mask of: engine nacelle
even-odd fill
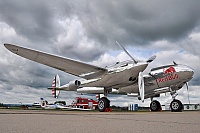
[[[81,84],[81,82],[77,80],[73,81],[70,81],[69,84],[68,89],[71,91],[76,91],[79,87]]]

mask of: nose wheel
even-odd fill
[[[183,105],[181,101],[176,99],[175,99],[178,94],[177,95],[176,91],[171,90],[170,94],[171,94],[173,100],[170,104],[171,112],[182,112],[183,108]]]
[[[175,99],[171,102],[170,107],[172,112],[181,112],[183,110],[183,106],[181,101],[176,99]]]

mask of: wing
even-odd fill
[[[99,77],[107,73],[107,69],[95,66],[77,61],[61,57],[38,51],[10,44],[4,44],[5,47],[10,51],[18,55],[33,61],[46,65],[73,75],[83,78],[87,79],[91,79]]]

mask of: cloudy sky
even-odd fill
[[[59,74],[61,79],[61,84],[67,83],[71,80],[77,78],[70,75],[52,68],[33,62],[13,54],[4,47],[3,43],[11,43],[70,58],[97,65],[102,67],[119,61],[123,61],[131,59],[114,43],[117,39],[134,57],[141,60],[145,60],[154,55],[158,56],[149,66],[145,72],[147,73],[151,68],[163,65],[172,64],[172,61],[192,67],[195,72],[194,78],[189,83],[189,89],[190,99],[192,103],[200,103],[200,33],[200,0],[150,0],[123,0],[123,2],[119,0],[91,0],[61,0],[57,1],[53,0],[44,1],[36,0],[20,0],[16,1],[10,0],[0,0],[0,76],[0,102],[5,103],[28,103],[39,102],[39,98],[43,97],[51,102],[56,101],[51,96],[51,91],[45,89],[50,86],[53,79],[54,75]],[[144,104],[137,100],[137,98],[132,98],[125,96],[119,96],[115,97],[111,96],[111,105],[116,105],[125,106],[129,103],[139,103],[140,105],[147,105],[151,102],[148,98]],[[80,96],[73,92],[61,92],[59,100],[65,100],[69,105],[75,97]],[[179,91],[178,98],[184,103],[188,103],[186,87]],[[167,94],[158,99],[163,104],[171,102],[171,96]]]

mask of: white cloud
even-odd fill
[[[67,18],[59,21],[60,25],[63,27],[63,31],[62,33],[58,35],[57,42],[55,43],[56,45],[55,47],[58,49],[59,53],[67,56],[68,57],[79,59],[81,59],[85,61],[91,60],[98,56],[102,54],[103,50],[100,46],[99,48],[99,43],[96,42],[88,38],[85,33],[85,30],[82,24],[79,19],[75,16],[71,18]],[[84,54],[84,58],[83,56]]]
[[[15,36],[16,34],[15,30],[11,27],[9,27],[6,23],[2,22],[0,22],[0,32],[1,30],[0,34],[1,32],[1,37],[4,38]]]

